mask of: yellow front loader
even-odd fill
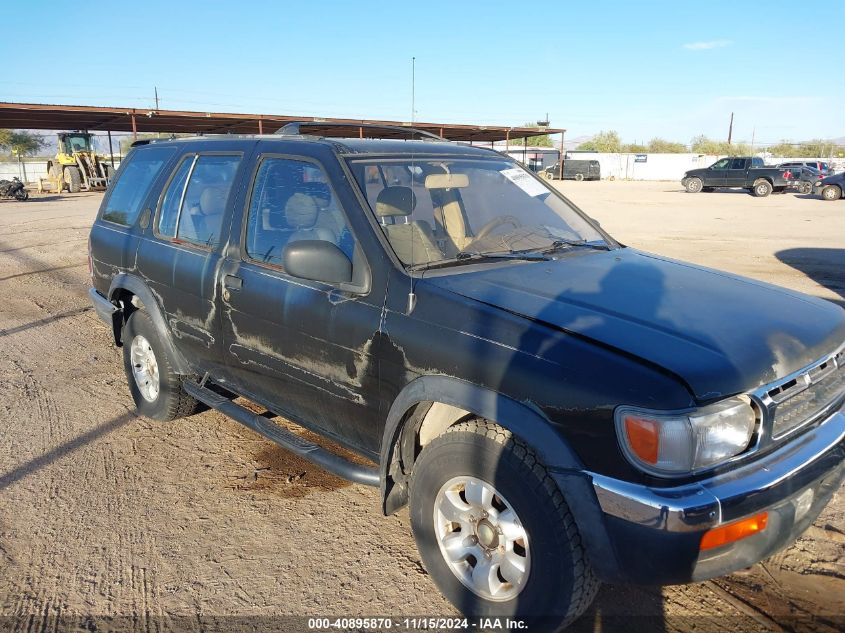
[[[93,135],[87,132],[58,133],[58,150],[56,156],[49,161],[47,166],[50,179],[54,182],[58,192],[65,190],[74,193],[83,191],[105,190],[112,175],[112,167],[106,163],[105,157],[96,154],[93,143]]]

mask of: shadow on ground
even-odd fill
[[[800,271],[815,282],[837,294],[841,299],[833,301],[845,307],[845,249],[831,248],[794,248],[780,251],[775,254],[778,260]]]

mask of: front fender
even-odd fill
[[[108,290],[108,299],[116,304],[121,289],[130,292],[140,300],[151,319],[174,364],[174,368],[177,373],[187,375],[193,373],[189,364],[173,343],[171,332],[164,317],[164,312],[154,294],[143,279],[135,275],[123,272],[114,277]],[[116,345],[121,345],[122,341],[118,338],[121,333],[115,330]]]
[[[386,419],[380,453],[382,509],[388,515],[385,503],[388,495],[389,469],[394,449],[409,410],[421,402],[439,402],[464,409],[480,417],[494,421],[521,438],[533,447],[545,465],[556,470],[581,470],[584,466],[544,414],[529,403],[523,403],[485,387],[445,375],[427,375],[416,378],[406,385],[394,400]]]
[[[393,513],[407,501],[406,490],[388,506],[388,495],[393,484],[388,472],[396,444],[406,419],[406,413],[416,404],[435,401],[464,409],[476,415],[496,422],[529,444],[549,471],[572,511],[594,568],[602,578],[614,578],[618,564],[601,516],[600,507],[589,478],[581,462],[555,427],[542,412],[529,403],[520,402],[488,388],[445,375],[427,375],[416,378],[406,385],[393,402],[387,417],[381,448],[380,471],[382,510],[385,515]]]

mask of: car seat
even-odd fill
[[[387,186],[379,193],[376,201],[375,212],[390,243],[398,258],[406,265],[411,265],[444,259],[444,255],[436,245],[430,225],[423,221],[408,222],[408,218],[416,207],[416,197],[411,188],[403,186]],[[404,223],[395,224],[396,218],[404,218]]]

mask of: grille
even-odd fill
[[[806,372],[767,392],[772,404],[773,417],[772,437],[777,439],[816,417],[834,404],[845,395],[845,350]]]

